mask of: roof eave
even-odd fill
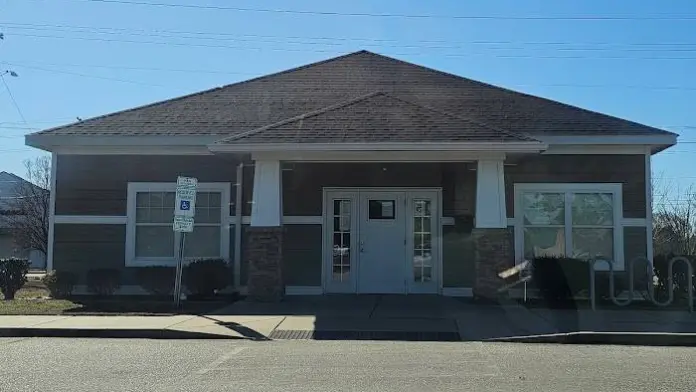
[[[420,142],[405,142],[357,143],[259,143],[211,144],[207,147],[213,152],[234,152],[243,153],[258,152],[301,151],[309,152],[322,151],[466,151],[476,152],[481,151],[504,152],[541,152],[549,146],[544,143],[531,141],[525,142],[441,142],[436,143]]]

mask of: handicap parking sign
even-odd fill
[[[180,210],[185,211],[189,211],[190,209],[190,201],[188,200],[181,200],[180,206]]]

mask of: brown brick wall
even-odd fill
[[[280,301],[284,295],[284,287],[282,267],[283,259],[283,227],[247,227],[247,239],[245,254],[248,259],[248,298],[257,301]]]
[[[474,296],[491,299],[498,296],[497,290],[502,286],[503,281],[499,278],[498,274],[514,265],[514,235],[511,228],[504,228],[500,229],[474,229],[472,234],[476,249]]]

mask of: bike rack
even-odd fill
[[[653,282],[655,277],[653,262],[644,257],[637,257],[630,262],[629,269],[629,277],[628,298],[623,301],[615,297],[614,290],[615,286],[614,277],[614,267],[613,262],[603,259],[592,259],[588,260],[588,265],[590,277],[590,297],[592,311],[596,310],[596,288],[595,277],[596,273],[595,266],[597,262],[604,262],[609,266],[610,282],[610,297],[613,303],[618,306],[626,306],[633,302],[634,286],[634,270],[637,261],[646,262],[648,267],[648,298],[654,305],[662,307],[667,306],[674,301],[674,289],[673,266],[676,262],[681,261],[685,262],[687,266],[687,281],[688,301],[689,311],[693,312],[694,308],[693,285],[693,267],[690,261],[686,257],[678,256],[671,259],[668,266],[668,275],[667,279],[668,285],[669,297],[667,301],[661,302],[655,299]]]

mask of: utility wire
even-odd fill
[[[514,16],[492,15],[453,15],[419,14],[379,13],[345,12],[319,11],[297,10],[262,8],[252,8],[225,6],[201,5],[178,3],[151,2],[128,0],[72,0],[84,2],[130,5],[158,7],[183,8],[190,9],[224,10],[246,12],[292,14],[309,15],[355,17],[405,18],[414,19],[437,19],[482,20],[514,20],[519,21],[523,20],[544,21],[687,21],[696,20],[696,16],[687,15],[675,16],[670,15],[642,17],[632,16],[601,16],[597,15],[577,16]]]
[[[23,114],[10,88],[5,79],[3,74],[0,74],[0,79],[4,85],[7,92],[15,108],[23,122],[26,123],[26,119]]]
[[[313,38],[249,35],[239,35],[219,33],[188,32],[160,30],[138,30],[118,28],[70,27],[63,25],[59,27],[43,27],[43,25],[37,25],[23,26],[25,24],[1,23],[9,32],[13,29],[48,32],[87,34],[123,35],[196,40],[205,40],[227,42],[239,42],[272,43],[299,45],[328,46],[346,46],[349,39]],[[618,51],[634,52],[681,53],[691,53],[696,52],[696,43],[624,44],[554,42],[476,41],[458,41],[456,45],[441,45],[437,46],[420,44],[403,44],[397,45],[366,39],[361,39],[364,43],[359,44],[363,47],[395,48],[402,49],[465,49],[472,45],[489,45],[488,50],[526,50],[530,48],[518,47],[506,47],[500,45],[520,45],[535,46],[534,50],[540,50],[545,46],[554,46],[553,50],[570,52],[577,51],[599,52]],[[590,47],[568,47],[572,45]],[[389,42],[399,42],[394,40],[383,40]],[[304,41],[292,41],[299,38]],[[315,42],[309,42],[305,40],[315,40]]]
[[[125,39],[111,39],[91,37],[60,36],[52,35],[30,34],[12,34],[15,36],[38,38],[61,39],[124,43],[157,45],[187,47],[196,47],[230,49],[257,51],[266,51],[297,52],[306,53],[345,54],[347,51],[317,49],[291,48],[268,48],[197,43],[164,42],[160,41],[129,40]],[[500,58],[535,59],[533,60],[546,59],[602,60],[696,60],[696,57],[683,57],[685,56],[671,57],[637,56],[601,56],[593,57],[573,55],[564,56],[546,55],[520,55],[514,54],[510,55],[478,53],[438,53],[437,56],[458,58],[465,57],[474,57],[478,56]],[[418,52],[414,53],[385,53],[391,56],[414,56],[431,55],[431,53]]]
[[[328,41],[353,41],[376,42],[400,42],[395,39],[380,39],[356,37],[299,36],[264,35],[254,34],[239,34],[224,32],[186,31],[182,30],[138,29],[100,26],[84,26],[57,24],[17,23],[0,21],[0,26],[21,29],[25,27],[42,28],[50,32],[54,27],[56,31],[66,32],[59,29],[69,29],[78,30],[70,32],[94,32],[107,31],[127,33],[131,32],[148,33],[146,34],[157,33],[187,35],[202,35],[236,37],[255,38],[294,39]],[[687,42],[631,42],[623,43],[601,42],[535,41],[486,41],[478,40],[468,41],[460,39],[456,40],[416,40],[412,42],[425,43],[446,43],[484,45],[510,45],[561,46],[573,45],[584,46],[658,46],[696,46],[696,42],[691,43]]]
[[[96,68],[138,71],[175,72],[195,74],[207,73],[208,74],[222,74],[254,76],[260,76],[260,73],[241,72],[217,70],[195,69],[179,69],[152,67],[120,66],[116,65],[89,64],[67,63],[25,62],[11,60],[7,61],[2,62],[15,67],[20,67],[36,65],[42,66],[57,67]],[[696,91],[696,87],[684,86],[662,86],[640,85],[586,84],[568,84],[561,83],[557,84],[513,84],[522,87],[533,86],[543,87],[592,88],[620,88],[635,89],[658,90],[691,91]]]

